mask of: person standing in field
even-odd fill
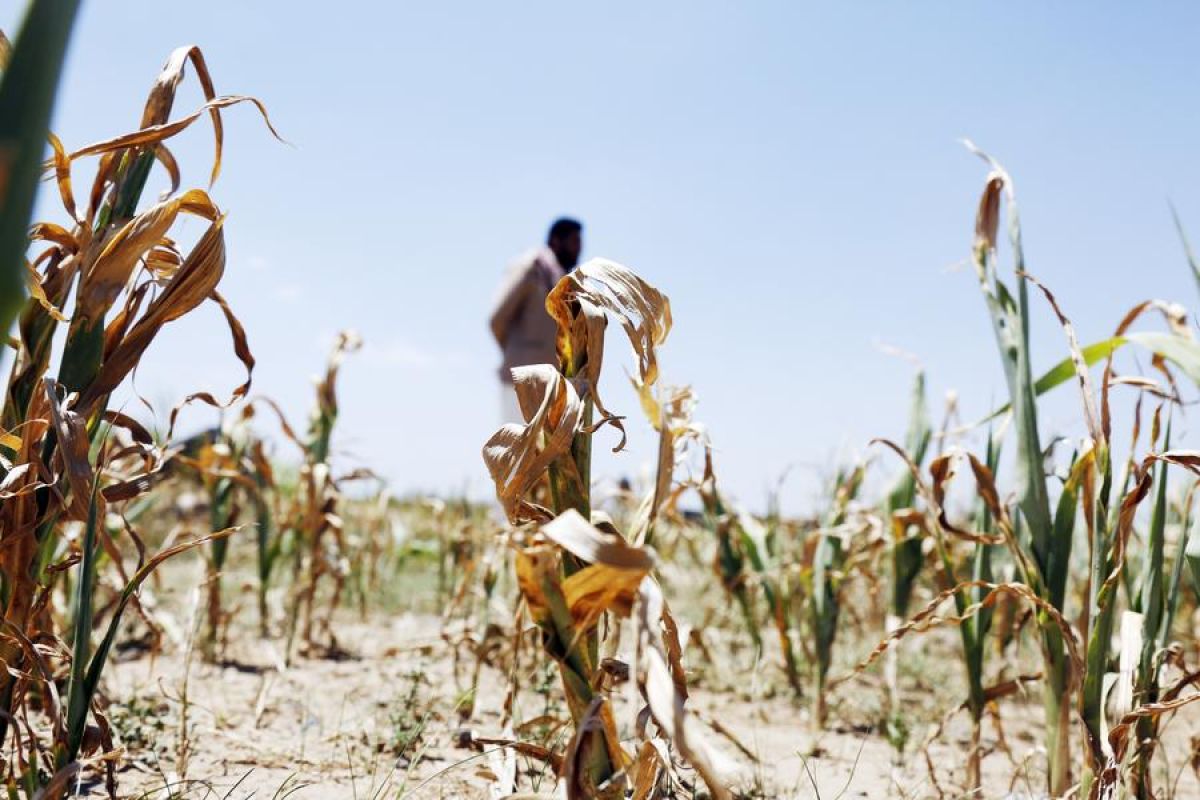
[[[546,310],[545,303],[548,294],[558,281],[577,265],[582,248],[582,224],[577,220],[563,217],[554,221],[548,232],[546,245],[527,252],[511,263],[499,291],[490,320],[491,331],[501,350],[502,362],[499,371],[501,386],[501,411],[503,422],[524,422],[513,390],[511,368],[533,364],[556,364],[556,325]]]

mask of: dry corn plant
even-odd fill
[[[935,536],[919,489],[921,468],[934,435],[926,409],[924,372],[919,371],[915,378],[907,433],[904,448],[884,441],[907,462],[889,487],[883,505],[881,522],[890,532],[887,548],[891,596],[885,627],[887,635],[901,626],[908,617],[911,603],[930,543],[941,571],[936,577],[942,586],[957,584],[956,576],[966,569],[977,584],[993,580],[993,563],[999,543],[987,506],[980,500],[972,513],[972,523],[978,534],[969,538],[970,552],[960,559],[951,542]],[[982,734],[983,717],[998,690],[984,686],[986,643],[994,611],[988,607],[959,626],[968,690],[967,700],[950,714],[966,709],[971,715],[971,741],[966,764],[966,791],[981,790]],[[907,726],[903,718],[898,675],[900,640],[886,651],[884,670],[888,713],[885,721],[890,739],[902,745],[907,739]],[[956,395],[949,395],[945,419],[938,437],[939,447],[930,468],[936,465],[943,482],[948,478],[948,461],[939,453],[953,434],[949,426],[956,412]],[[985,463],[994,476],[998,465],[1001,437],[989,433]],[[954,594],[957,611],[983,598],[981,588]],[[924,750],[940,737],[949,717],[927,735]],[[958,535],[964,529],[951,527],[951,532]],[[1004,687],[1021,685],[1005,682]]]
[[[1005,534],[1023,584],[1045,605],[1035,615],[1042,635],[1048,762],[1048,790],[1053,797],[1063,796],[1071,787],[1070,764],[1084,761],[1083,792],[1102,792],[1106,781],[1092,782],[1102,764],[1109,758],[1102,743],[1105,720],[1103,687],[1111,650],[1112,623],[1117,605],[1115,591],[1127,572],[1126,548],[1138,506],[1148,494],[1153,481],[1150,458],[1129,468],[1118,503],[1112,502],[1110,389],[1114,382],[1113,351],[1124,341],[1136,342],[1154,351],[1154,363],[1174,391],[1174,380],[1165,363],[1169,360],[1196,378],[1194,367],[1199,350],[1185,326],[1174,320],[1172,334],[1127,333],[1129,326],[1153,303],[1136,306],[1119,325],[1111,347],[1081,349],[1070,324],[1051,292],[1026,274],[1011,178],[995,162],[984,156],[991,168],[977,218],[974,260],[993,321],[1008,380],[1016,441],[1015,477],[1019,528]],[[1087,439],[1074,459],[1051,514],[1051,485],[1045,472],[1035,405],[1040,387],[1032,380],[1030,366],[1028,284],[1041,290],[1063,328],[1070,350],[1071,370],[1079,383]],[[1088,533],[1090,565],[1085,636],[1062,626],[1077,508]],[[1144,599],[1154,607],[1144,630],[1150,640],[1158,641],[1164,604],[1161,551],[1161,519],[1165,500],[1166,464],[1160,466],[1150,545],[1160,552],[1156,563],[1151,558],[1155,587]],[[1019,289],[1015,299],[996,275],[994,262],[1002,196],[1007,199],[1011,250]],[[1072,697],[1077,689],[1084,733],[1083,759],[1076,757],[1070,743]],[[1088,370],[1089,359],[1107,358],[1101,388],[1097,398]],[[1071,657],[1074,637],[1086,643],[1086,658],[1079,662]],[[1148,790],[1148,773],[1133,771],[1140,793]],[[999,523],[1008,517],[997,503],[992,512]],[[1157,447],[1157,413],[1150,448]],[[1142,669],[1149,668],[1148,655],[1143,654]]]
[[[281,515],[282,498],[276,479],[276,473],[262,440],[254,437],[248,449],[249,467],[253,487],[248,493],[254,507],[257,553],[257,601],[260,637],[265,638],[270,635],[270,617],[268,601],[268,594],[274,567],[281,553],[282,540],[277,523]],[[251,406],[245,413],[251,414]]]
[[[519,644],[509,623],[515,616],[504,591],[497,591],[503,580],[511,582],[512,570],[506,551],[498,542],[493,521],[480,517],[479,512],[464,499],[458,502],[427,501],[424,505],[429,509],[428,528],[434,537],[438,570],[437,595],[442,612],[442,639],[450,646],[453,657],[453,673],[457,684],[462,686],[462,671],[469,674],[468,682],[460,694],[461,700],[457,709],[461,721],[466,722],[474,715],[476,698],[484,666],[491,666],[506,674],[514,674]]]
[[[299,487],[287,523],[289,530],[295,538],[294,585],[288,640],[288,653],[297,634],[306,651],[316,651],[317,626],[326,637],[325,648],[330,652],[337,652],[338,646],[333,630],[332,617],[339,604],[350,572],[344,535],[344,524],[337,511],[342,498],[341,482],[362,477],[357,472],[335,479],[330,462],[332,437],[338,414],[336,380],[344,356],[359,349],[361,341],[355,332],[345,331],[338,335],[329,358],[325,374],[316,384],[316,403],[311,414],[307,436],[301,443],[306,458],[299,472]],[[326,575],[333,581],[329,601],[322,619],[317,619],[316,600],[318,589]]]
[[[718,490],[710,447],[706,447],[703,477],[697,488],[704,511],[706,525],[714,536],[716,547],[713,560],[713,569],[727,597],[734,602],[744,620],[744,626],[757,652],[762,653],[763,643],[753,590],[754,585],[749,563],[753,557],[747,551],[755,548],[756,543],[747,538],[735,514],[728,512],[724,499]],[[799,690],[798,683],[793,685]]]
[[[1110,390],[1121,383],[1171,402],[1178,396],[1168,361],[1196,380],[1200,353],[1177,308],[1159,303],[1141,303],[1124,318],[1111,339],[1083,348],[1053,295],[1025,272],[1010,177],[988,158],[991,169],[978,213],[973,258],[996,334],[1011,398],[1001,412],[1010,414],[1016,453],[1013,466],[1014,501],[1003,498],[994,481],[1000,441],[990,436],[985,460],[966,453],[981,506],[974,516],[974,530],[952,523],[944,505],[956,453],[936,457],[929,466],[929,484],[922,480],[915,460],[894,444],[889,446],[906,457],[921,504],[913,521],[932,534],[948,587],[886,638],[855,670],[855,675],[906,635],[948,623],[960,628],[970,696],[962,703],[972,714],[973,728],[966,791],[979,791],[981,753],[979,723],[984,707],[1009,693],[1028,676],[986,688],[982,679],[982,647],[991,625],[991,611],[1005,597],[1029,606],[1042,654],[1048,791],[1055,799],[1076,791],[1087,797],[1111,797],[1126,772],[1135,796],[1150,797],[1148,761],[1155,749],[1154,720],[1200,695],[1181,696],[1182,685],[1160,694],[1160,676],[1179,593],[1186,538],[1175,556],[1176,567],[1168,577],[1163,556],[1167,463],[1194,469],[1200,460],[1187,452],[1170,451],[1156,412],[1150,439],[1150,453],[1140,462],[1130,461],[1123,477],[1114,480],[1111,455]],[[1105,710],[1119,590],[1133,583],[1129,550],[1138,508],[1158,483],[1147,540],[1148,552],[1131,606],[1141,617],[1133,708],[1112,720]],[[1087,436],[1061,479],[1047,472],[1037,421],[1036,396],[1075,377],[1080,386]],[[1036,382],[1031,376],[1029,347],[1029,283],[1043,292],[1065,333],[1071,355]],[[1081,593],[1087,602],[1078,630],[1066,617],[1072,543],[1080,526],[1087,537],[1089,569]],[[1113,368],[1113,351],[1129,341],[1150,349],[1167,388],[1145,378],[1121,378]],[[996,274],[995,259],[1002,197],[1008,200],[1010,243],[1018,286],[1015,296]],[[1173,330],[1166,334],[1127,332],[1131,324],[1148,309],[1161,310]],[[1016,579],[996,584],[991,574],[993,555],[1005,552]],[[1093,390],[1089,366],[1106,359],[1100,393]],[[962,560],[954,556],[956,542],[971,545],[974,554]],[[1071,732],[1077,721],[1083,734],[1079,747],[1072,747]],[[957,607],[952,615],[939,615],[938,609],[951,598]],[[1071,764],[1084,765],[1080,786],[1071,776]]]
[[[880,544],[874,534],[879,526],[873,513],[856,503],[866,471],[866,463],[838,470],[831,481],[827,506],[820,518],[786,526],[773,514],[765,523],[743,510],[732,509],[719,490],[713,470],[711,449],[706,445],[703,479],[687,485],[696,489],[703,503],[707,528],[715,534],[713,568],[728,597],[736,603],[755,648],[762,652],[761,618],[765,615],[772,623],[781,654],[783,674],[796,699],[804,696],[803,681],[805,673],[811,687],[810,720],[817,731],[825,727],[828,716],[828,678],[850,578],[865,577],[870,585],[878,582],[871,566]],[[759,610],[759,596],[765,607]]]
[[[202,489],[207,500],[208,524],[212,530],[240,527],[249,516],[245,511],[252,511],[259,552],[259,598],[260,628],[266,629],[265,596],[267,577],[262,567],[263,561],[272,546],[273,517],[269,493],[272,487],[273,472],[265,454],[263,442],[255,437],[251,426],[254,410],[253,404],[244,404],[223,418],[219,427],[192,439],[175,460],[186,467]],[[208,554],[206,583],[208,587],[207,623],[202,645],[202,653],[210,661],[216,660],[224,648],[224,636],[229,616],[224,610],[222,598],[222,574],[228,554],[229,540],[221,539],[213,542]]]
[[[392,531],[391,495],[382,480],[376,480],[377,485],[371,494],[345,504],[342,514],[346,530],[347,558],[351,570],[348,583],[348,595],[357,603],[360,618],[365,621],[368,615],[370,600],[379,589],[383,577],[380,572],[381,563],[391,555]]]
[[[557,663],[575,732],[561,761],[561,775],[569,798],[651,797],[678,777],[667,753],[670,742],[699,773],[716,799],[731,796],[686,704],[687,693],[676,626],[653,576],[655,552],[642,542],[650,539],[663,497],[655,490],[640,527],[624,537],[604,515],[592,515],[590,478],[592,435],[600,425],[610,424],[624,432],[623,423],[606,409],[598,392],[608,314],[615,316],[626,332],[639,362],[635,382],[651,420],[663,431],[662,405],[654,390],[658,375],[656,353],[671,325],[668,299],[625,267],[596,258],[562,279],[547,298],[547,310],[558,325],[558,364],[514,368],[514,385],[525,423],[504,425],[485,445],[483,455],[509,523],[521,596],[541,634],[544,650]],[[636,618],[636,685],[649,713],[638,727],[640,743],[631,755],[620,739],[610,699],[612,676],[624,672],[614,659],[600,657],[615,646],[622,616]],[[669,484],[673,460],[660,450],[658,487]],[[549,484],[550,508],[532,500],[531,493],[544,478]],[[498,787],[501,793],[515,791],[515,785]]]
[[[899,626],[908,616],[912,595],[925,559],[925,531],[919,523],[921,516],[913,513],[916,501],[915,478],[908,469],[899,473],[886,493],[882,511],[882,522],[888,534],[888,570],[891,592],[889,612],[885,620],[885,630],[889,632]],[[924,372],[919,370],[914,380],[907,435],[905,442],[907,451],[917,465],[923,464],[932,436],[932,430],[927,409]],[[888,693],[889,715],[898,713],[898,652],[891,651],[885,666],[885,681]]]
[[[839,469],[833,481],[829,507],[825,513],[821,525],[809,533],[804,543],[801,567],[802,582],[806,587],[804,601],[806,608],[807,638],[811,644],[813,689],[811,722],[818,731],[826,725],[828,712],[829,671],[833,662],[833,649],[843,608],[845,585],[852,572],[869,559],[869,545],[861,543],[873,524],[871,515],[855,508],[853,504],[861,489],[866,470],[865,463],[847,469]]]
[[[985,590],[993,583],[993,558],[1005,539],[996,531],[990,506],[981,499],[972,516],[972,527],[951,524],[945,506],[955,454],[937,456],[929,465],[932,487],[923,482],[919,465],[899,445],[882,441],[904,459],[912,481],[914,500],[919,497],[923,502],[913,502],[904,513],[903,524],[932,538],[941,571],[939,579],[943,586],[953,587],[935,597],[934,608],[949,597],[955,604],[967,685],[967,698],[932,730],[923,747],[929,764],[928,748],[942,733],[951,716],[964,709],[971,716],[971,735],[966,764],[964,789],[968,794],[982,792],[982,731],[984,715],[998,699],[1014,692],[1024,683],[1042,676],[1037,675],[1002,681],[993,686],[985,686],[984,658],[993,615],[991,604],[997,598],[986,598]],[[986,463],[972,462],[985,484],[991,487],[999,455],[999,442],[989,436]],[[890,627],[886,651],[891,655],[905,633],[915,629],[911,623],[903,621]],[[971,549],[963,556],[959,553],[955,543],[967,544]],[[883,650],[878,648],[864,665]],[[958,577],[965,571],[969,573],[969,578]],[[888,689],[895,693],[898,688],[893,685]]]
[[[0,557],[0,601],[4,602],[0,657],[8,667],[0,681],[0,741],[4,746],[3,774],[10,791],[60,797],[85,755],[111,765],[106,724],[92,703],[123,612],[135,599],[138,586],[166,557],[229,533],[223,530],[149,556],[132,527],[120,526],[124,538],[113,537],[105,523],[154,484],[168,458],[139,423],[109,406],[109,397],[131,373],[163,327],[210,300],[221,309],[232,333],[235,353],[249,372],[254,364],[241,325],[217,290],[225,266],[224,217],[208,193],[198,188],[180,192],[180,168],[167,146],[168,140],[205,115],[212,121],[216,146],[211,178],[219,174],[222,144],[221,109],[255,99],[216,96],[201,52],[192,46],[173,52],[150,92],[139,130],[69,152],[54,136],[49,166],[67,221],[37,223],[30,232],[33,257],[25,272],[30,297],[19,315],[16,350],[0,413],[0,539],[7,543]],[[180,119],[170,120],[175,93],[190,61],[207,100],[203,107]],[[187,216],[199,217],[207,226],[192,247],[183,247],[171,234],[178,221]],[[88,157],[96,157],[96,169],[85,202],[78,204],[73,186],[74,171]],[[154,164],[164,166],[171,188],[158,202],[141,203]],[[113,603],[100,603],[100,569],[114,569],[123,588]],[[67,586],[72,587],[69,614],[60,605]],[[50,353],[61,346],[56,372],[52,370]],[[59,680],[66,669],[66,697],[59,697]],[[198,395],[191,398],[217,405],[215,397]],[[102,623],[97,608],[107,608],[107,621]],[[245,394],[249,379],[233,395]]]
[[[777,540],[771,536],[761,523],[745,512],[729,510],[718,488],[713,468],[711,448],[706,446],[703,478],[696,487],[704,508],[706,523],[715,536],[716,544],[713,567],[727,595],[735,601],[745,621],[747,631],[757,651],[762,652],[763,642],[760,627],[760,617],[752,590],[760,589],[783,656],[785,677],[795,696],[799,697],[803,694],[801,670],[792,638],[794,595],[789,573],[780,554]]]

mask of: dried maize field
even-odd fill
[[[338,374],[355,368],[356,333],[338,336],[304,421],[290,419],[254,377],[254,341],[220,288],[227,261],[220,175],[226,113],[258,114],[267,135],[278,135],[259,99],[218,93],[199,48],[172,51],[131,131],[81,146],[74,131],[45,135],[54,83],[74,4],[34,4],[22,36],[0,39],[0,290],[5,390],[0,405],[0,776],[9,797],[242,798],[1200,798],[1200,664],[1200,535],[1195,534],[1200,452],[1174,446],[1200,379],[1196,320],[1178,303],[1136,297],[1103,341],[1079,342],[1070,319],[1084,311],[1026,270],[1012,177],[980,150],[980,203],[962,214],[982,320],[991,325],[1008,393],[985,420],[962,419],[954,399],[929,398],[921,370],[894,397],[909,410],[907,431],[880,431],[860,461],[832,465],[820,508],[803,518],[742,508],[723,490],[719,444],[684,376],[659,370],[673,324],[669,294],[626,265],[592,258],[551,290],[545,307],[557,326],[557,361],[513,370],[523,423],[506,424],[461,459],[482,459],[496,489],[493,502],[394,494],[380,475],[338,457]],[[151,415],[111,402],[165,327],[209,303],[221,312],[230,356],[244,367],[245,381],[221,396],[198,391]],[[592,476],[593,448],[621,448],[628,437],[646,439],[658,455],[646,482],[613,486]],[[211,128],[215,149],[207,188],[187,188],[171,140],[191,126]],[[1074,396],[1085,437],[1060,440],[1038,425],[1047,394]],[[641,408],[612,408],[600,393],[626,369]],[[1028,329],[1036,317],[1062,330],[1058,352],[1033,354]],[[186,78],[204,93],[201,108],[176,109],[175,92]],[[37,191],[55,200],[54,218],[30,219]],[[158,198],[145,190],[150,174],[165,175],[172,189]],[[1180,261],[1200,277],[1185,240]]]

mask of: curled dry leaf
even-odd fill
[[[1110,754],[1093,785],[1089,794],[1089,800],[1110,800],[1117,797],[1121,779],[1121,768],[1130,744],[1131,734],[1135,733],[1135,727],[1140,719],[1153,719],[1200,700],[1200,694],[1191,694],[1156,702],[1143,704],[1123,715],[1117,725],[1112,728],[1109,734]]]
[[[527,492],[540,480],[550,464],[570,449],[572,440],[583,419],[584,406],[572,384],[549,364],[517,368],[512,371],[516,393],[526,424],[506,424],[488,440],[483,449],[483,457],[496,488],[497,496],[510,522],[547,519],[549,515],[524,499]]]
[[[44,383],[52,423],[59,442],[58,450],[62,463],[63,488],[69,497],[68,519],[87,520],[89,501],[94,474],[89,456],[90,440],[84,418],[70,407],[69,401],[59,401],[57,384],[51,379],[47,378]],[[104,514],[101,506],[99,513]]]
[[[953,476],[953,461],[957,454],[953,452],[934,458],[928,467],[932,481],[932,495],[934,499],[933,509],[936,514],[940,528],[962,540],[976,543],[994,545],[1003,544],[1005,540],[1002,534],[991,535],[979,532],[966,530],[956,525],[949,519],[945,507],[945,501],[949,483]],[[977,490],[985,494],[993,489],[980,486]]]
[[[995,583],[979,580],[970,580],[942,590],[919,611],[893,630],[864,658],[848,673],[829,682],[831,687],[839,685],[860,675],[897,642],[910,634],[920,634],[940,626],[956,626],[973,617],[981,611],[994,606],[1006,596],[1025,601],[1059,630],[1062,635],[1071,667],[1072,692],[1083,671],[1083,658],[1078,634],[1061,612],[1023,583]],[[965,607],[960,614],[938,615],[937,610],[956,594],[975,588],[985,589],[986,593],[982,599]]]
[[[671,495],[675,464],[684,449],[692,442],[699,442],[707,447],[707,437],[703,427],[692,420],[696,400],[690,387],[664,387],[661,398],[656,396],[651,388],[634,377],[632,383],[639,394],[644,412],[651,424],[659,433],[658,453],[653,491],[647,495],[639,508],[630,531],[631,539],[638,543],[652,541],[654,527],[661,509]]]
[[[1000,207],[1001,193],[1005,184],[1005,175],[1001,172],[994,172],[987,177],[977,212],[975,231],[975,245],[976,249],[994,250],[996,246],[1000,216]]]
[[[517,559],[518,582],[535,620],[545,621],[551,613],[552,600],[546,596],[548,583],[558,586],[558,590],[577,630],[591,630],[605,611],[628,617],[641,582],[653,567],[655,560],[652,549],[629,545],[620,535],[602,530],[590,524],[573,508],[542,527],[541,532],[547,539],[578,558],[585,566],[562,581],[559,576],[558,559],[550,548],[536,545],[523,548]]]
[[[189,61],[193,64],[206,101],[212,101],[217,96],[202,52],[199,47],[192,45],[177,48],[170,55],[156,79],[146,102],[140,127],[144,128],[168,122],[178,87],[184,77],[185,67]],[[223,126],[219,110],[213,107],[209,112],[212,123],[215,143],[215,154],[209,183],[215,182],[219,174],[223,144]],[[175,161],[168,155],[164,163],[171,164]]]
[[[136,216],[109,238],[99,255],[83,276],[75,314],[82,320],[98,320],[110,309],[120,293],[128,284],[134,269],[163,239],[181,213],[191,214],[214,223],[222,216],[211,198],[204,190],[192,189],[178,196],[158,203]]]
[[[1075,369],[1080,388],[1085,421],[1090,435],[1096,446],[1106,445],[1106,437],[1101,425],[1100,418],[1096,408],[1095,394],[1091,382],[1090,373],[1072,324],[1061,309],[1056,298],[1047,287],[1027,273],[1021,273],[1020,277],[1027,279],[1041,291],[1051,306],[1067,338],[1071,359]]]
[[[208,228],[163,292],[152,301],[145,312],[119,341],[106,344],[106,358],[94,381],[81,393],[80,404],[82,409],[89,409],[101,398],[111,393],[132,370],[164,325],[186,314],[198,306],[213,293],[224,271],[226,253],[221,219],[217,219]],[[246,392],[246,384],[235,391],[235,397]]]
[[[647,391],[657,381],[658,373],[656,348],[664,342],[672,323],[669,300],[653,286],[622,265],[605,259],[592,259],[560,280],[547,297],[547,311],[558,324],[557,350],[560,370],[579,383],[577,389],[580,395],[591,398],[597,410],[607,419],[614,419],[600,399],[598,385],[603,361],[604,339],[608,312],[620,319],[638,360],[637,384]],[[616,420],[615,425],[624,433],[624,427]]]
[[[585,630],[594,626],[605,611],[624,617],[629,615],[642,580],[648,575],[655,562],[653,551],[647,548],[632,546],[617,534],[603,531],[591,525],[576,510],[571,509],[541,528],[543,535],[587,564],[584,568],[569,576],[562,584],[562,592],[575,624]]]
[[[346,355],[356,352],[362,347],[362,340],[357,332],[350,330],[343,330],[338,334],[332,351],[328,360],[324,378],[317,383],[317,413],[329,416],[336,416],[338,409],[336,390],[336,383],[339,371]]]
[[[607,566],[616,569],[638,570],[645,574],[654,566],[654,552],[646,548],[632,546],[617,534],[600,530],[589,523],[575,509],[570,509],[542,527],[542,533],[549,539],[589,564]]]
[[[697,770],[715,800],[729,800],[732,796],[727,787],[728,779],[734,769],[720,751],[710,745],[698,719],[686,709],[686,689],[681,690],[679,683],[683,673],[678,642],[669,642],[675,629],[656,581],[649,579],[643,581],[639,591],[638,620],[638,686],[656,723],[666,737],[679,751],[683,758]]]

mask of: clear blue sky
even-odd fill
[[[343,367],[340,449],[389,475],[397,490],[489,492],[478,449],[496,424],[495,351],[484,322],[496,283],[508,259],[540,240],[551,217],[567,212],[586,221],[586,253],[623,261],[671,295],[677,324],[663,357],[665,380],[695,386],[726,485],[750,505],[760,506],[764,489],[788,464],[821,465],[879,435],[902,436],[911,368],[875,346],[880,341],[920,355],[936,395],[957,387],[967,417],[977,416],[1003,391],[994,345],[974,275],[962,268],[985,168],[957,142],[966,135],[1003,161],[1017,180],[1030,270],[1055,289],[1085,341],[1106,336],[1129,305],[1149,297],[1197,301],[1169,216],[1168,197],[1200,239],[1200,117],[1197,110],[1199,9],[1190,3],[600,3],[162,3],[91,0],[76,29],[54,128],[71,147],[133,128],[150,84],[170,49],[191,42],[203,47],[219,92],[257,95],[293,148],[272,140],[248,107],[228,111],[226,167],[213,195],[228,213],[229,264],[223,289],[245,323],[259,363],[254,389],[278,398],[299,422],[312,402],[310,384],[338,327],[358,328],[368,347]],[[163,404],[197,388],[229,389],[240,376],[214,308],[160,336],[137,378],[142,393]],[[199,125],[176,150],[192,183],[203,186],[212,145]],[[633,452],[601,462],[600,473],[636,472],[652,451],[651,432],[639,422],[631,427]],[[1061,334],[1040,300],[1036,356],[1043,367],[1065,355]],[[638,414],[621,376],[623,343],[612,339],[610,406]],[[1046,432],[1072,432],[1073,394],[1050,404]],[[801,468],[784,497],[792,509],[810,500],[813,471]],[[23,4],[8,0],[0,22],[10,32]],[[180,111],[200,102],[194,86],[181,96]],[[189,417],[197,426],[213,418],[199,409]]]

